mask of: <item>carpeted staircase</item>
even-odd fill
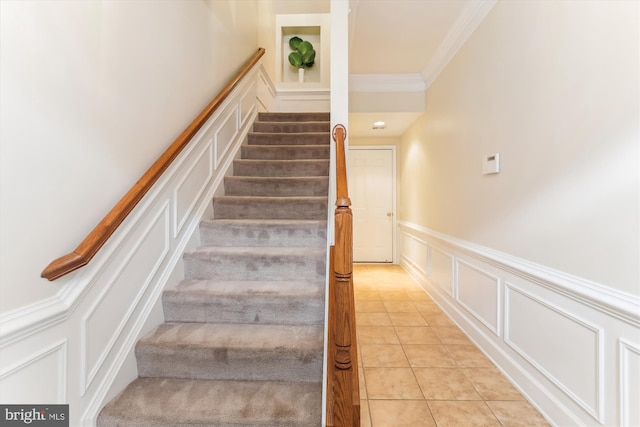
[[[138,342],[136,349],[139,377],[102,409],[97,422],[98,427],[127,426],[312,426],[321,424],[327,202],[330,130],[329,113],[260,113],[238,159],[234,161],[234,175],[225,178],[225,196],[213,198],[214,219],[202,221],[200,229],[201,246],[184,254],[185,280],[162,294],[166,322]]]

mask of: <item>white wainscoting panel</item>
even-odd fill
[[[205,191],[214,172],[213,159],[213,139],[207,136],[207,143],[205,147],[198,156],[197,160],[191,165],[189,170],[176,187],[173,199],[175,201],[173,218],[175,219],[173,238],[175,238],[182,232],[183,228],[196,206],[201,194]]]
[[[222,188],[223,181],[258,112],[256,97],[262,82],[270,83],[260,64],[237,86],[157,181],[88,265],[66,276],[51,286],[60,286],[59,294],[55,297],[7,314],[0,317],[0,347],[2,354],[0,369],[0,391],[3,403],[26,403],[39,404],[68,403],[70,407],[70,425],[92,427],[108,396],[113,396],[138,375],[131,362],[135,345],[143,331],[148,332],[162,321],[158,313],[162,290],[182,279],[182,255],[186,247],[197,245],[199,221],[211,214],[212,196]]]
[[[83,375],[83,393],[88,388],[117,341],[123,337],[122,333],[127,323],[169,251],[169,206],[168,201],[156,217],[136,240],[135,244],[116,268],[116,275],[99,278],[95,286],[103,290],[86,314],[82,326],[81,345],[83,354],[81,368]]]
[[[36,352],[18,361],[12,366],[4,366],[0,376],[0,395],[2,404],[22,404],[36,402],[47,402],[53,404],[66,404],[67,376],[67,340],[63,341],[39,348]],[[25,402],[25,396],[29,396],[29,400]],[[48,381],[49,377],[56,381]]]
[[[452,255],[443,250],[434,247],[430,247],[430,252],[431,256],[430,259],[431,263],[428,270],[430,273],[430,277],[433,282],[439,286],[449,295],[453,295],[454,260]]]
[[[256,105],[257,89],[257,82],[253,82],[244,95],[241,101],[240,106],[240,128],[246,124],[247,120],[251,118],[257,107]]]
[[[619,364],[620,368],[619,372],[620,392],[620,418],[622,426],[640,426],[640,347],[633,343],[620,339],[619,344],[620,360]]]
[[[590,281],[520,259],[410,223],[399,221],[401,264],[418,282],[442,309],[493,362],[552,424],[558,426],[640,426],[640,298]],[[430,254],[427,267],[416,268],[423,263],[413,245],[417,241],[424,242]]]
[[[472,265],[457,258],[456,263],[457,291],[457,301],[496,335],[500,335],[501,321],[501,307],[500,303],[501,293],[500,280],[499,278]]]
[[[505,303],[505,342],[533,365],[597,419],[601,421],[600,392],[603,388],[600,375],[602,355],[602,331],[597,327],[568,313],[561,311],[558,307],[543,301],[507,283]]]
[[[227,114],[221,125],[215,132],[214,142],[215,148],[215,167],[218,168],[228,150],[231,146],[239,129],[239,120],[238,116],[239,112],[239,106],[236,107],[227,112]]]

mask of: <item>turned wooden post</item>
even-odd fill
[[[343,125],[335,125],[333,135],[336,145],[336,175],[337,195],[335,215],[335,245],[330,256],[333,276],[330,280],[330,320],[329,324],[330,332],[329,348],[330,352],[330,364],[329,391],[332,395],[328,401],[327,424],[335,426],[360,426],[360,408],[357,363],[357,349],[355,343],[355,320],[352,271],[353,267],[352,217],[351,202],[348,196],[346,173],[345,141],[346,131]]]

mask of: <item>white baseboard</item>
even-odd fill
[[[640,419],[636,400],[640,384],[640,298],[586,280],[442,234],[408,222],[399,222],[401,264],[424,288],[440,306],[553,425],[562,426],[584,425],[601,426],[638,426]]]

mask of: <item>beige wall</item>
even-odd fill
[[[258,7],[256,1],[211,0],[201,1],[0,1],[1,56],[0,215],[0,312],[4,313],[53,295],[61,289],[64,278],[52,284],[39,277],[41,270],[52,260],[71,251],[226,83],[258,47]]]
[[[639,13],[636,1],[500,1],[427,91],[426,113],[403,135],[400,153],[400,219],[621,290],[639,295],[639,99]],[[481,175],[481,156],[500,152],[503,167],[499,175]]]

